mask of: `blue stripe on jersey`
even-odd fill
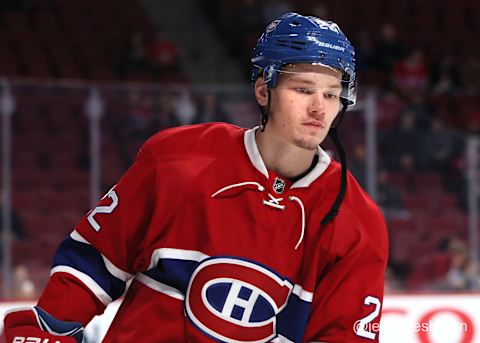
[[[278,334],[283,336],[294,342],[302,342],[304,333],[308,320],[311,304],[312,303],[300,299],[297,295],[292,293],[289,298],[286,306],[277,316],[277,322]]]
[[[125,291],[126,283],[111,274],[106,267],[103,259],[100,253],[91,245],[76,241],[69,237],[67,237],[61,244],[55,254],[53,260],[53,267],[60,266],[69,266],[89,276],[114,300],[118,299],[123,293]]]
[[[185,260],[170,259],[160,259],[156,267],[145,272],[144,274],[157,281],[179,290],[185,295],[187,291],[188,285],[192,274],[200,262],[195,261]]]

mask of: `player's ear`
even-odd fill
[[[259,77],[256,81],[254,87],[255,91],[255,95],[257,102],[260,106],[267,106],[268,100],[268,92],[267,87],[263,81],[263,77]]]

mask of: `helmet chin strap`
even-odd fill
[[[337,129],[341,123],[343,119],[345,113],[348,106],[348,103],[345,101],[339,114],[338,119],[334,126],[332,125],[329,131],[328,135],[333,143],[338,153],[340,159],[341,167],[341,173],[340,188],[336,198],[332,206],[329,211],[322,220],[321,223],[323,225],[327,224],[335,218],[339,211],[339,208],[343,200],[346,191],[347,183],[347,165],[345,152],[343,146],[338,138]]]

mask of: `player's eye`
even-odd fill
[[[340,95],[336,92],[330,91],[324,93],[324,97],[329,100],[336,100],[339,96]]]
[[[299,93],[304,94],[313,94],[314,92],[313,90],[306,88],[302,87],[298,87],[294,89]]]

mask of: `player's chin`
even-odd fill
[[[301,136],[307,139],[315,141],[320,144],[326,136],[328,132],[328,129],[322,127],[314,126],[308,126],[302,129],[301,132]]]
[[[316,150],[321,142],[320,140],[310,137],[301,137],[295,140],[295,144],[299,147],[303,149],[310,150]]]

